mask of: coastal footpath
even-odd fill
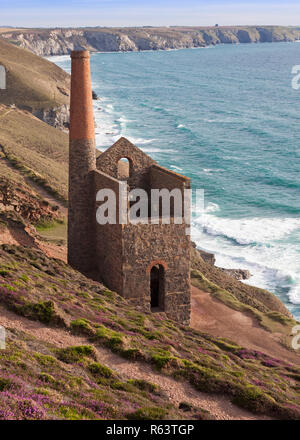
[[[266,26],[241,26],[225,27],[217,26],[211,27],[151,27],[129,28],[105,28],[101,27],[85,28],[29,29],[0,28],[0,35],[9,42],[31,51],[40,56],[65,55],[74,50],[87,49],[92,52],[103,51],[113,52],[126,51],[164,50],[205,47],[210,45],[225,44],[278,42],[291,42],[300,40],[300,27]]]

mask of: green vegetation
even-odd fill
[[[82,361],[87,357],[95,357],[95,351],[93,347],[91,346],[72,346],[74,347],[70,347],[59,349],[56,352],[57,358],[62,361],[66,363],[74,363]]]
[[[76,417],[89,419],[98,418],[212,418],[201,409],[175,408],[164,394],[155,385],[133,377],[126,381],[108,366],[101,364],[101,347],[127,359],[134,360],[153,368],[156,374],[165,374],[177,380],[189,383],[197,390],[223,395],[240,406],[253,412],[265,414],[279,418],[297,419],[300,415],[299,381],[300,368],[257,351],[246,349],[226,339],[214,337],[160,318],[156,314],[136,312],[123,298],[112,292],[108,297],[106,286],[88,279],[59,260],[51,259],[41,252],[33,249],[2,244],[0,248],[0,268],[6,271],[4,276],[0,276],[0,305],[23,315],[25,311],[30,319],[51,320],[57,315],[56,325],[60,327],[60,332],[77,332],[87,340],[86,344],[59,348],[38,340],[32,341],[32,337],[19,332],[8,333],[8,349],[0,352],[0,378],[11,380],[9,374],[15,374],[26,384],[20,388],[30,389],[30,398],[41,412],[35,417],[62,418]],[[0,391],[0,407],[13,412],[14,401],[4,402]],[[49,398],[45,406],[32,390],[42,388],[42,396]],[[166,412],[163,416],[160,410],[150,408],[163,408]],[[149,339],[149,334],[158,335],[153,339]],[[276,319],[274,324],[282,326]],[[24,418],[23,413],[17,417]]]
[[[289,335],[290,330],[293,326],[297,325],[297,321],[288,317],[277,311],[267,311],[263,312],[251,306],[240,301],[231,293],[208,280],[206,277],[196,270],[191,270],[192,283],[194,286],[207,292],[210,292],[212,296],[225,304],[235,310],[249,314],[256,319],[259,324],[268,331],[281,333],[284,335]]]
[[[155,393],[159,392],[158,386],[147,381],[142,379],[132,379],[127,382],[133,385],[143,391],[146,391],[151,393]]]
[[[67,225],[66,221],[59,220],[59,221],[53,219],[51,220],[39,222],[35,227],[41,238],[45,241],[57,244],[58,245],[66,245],[67,239]]]
[[[213,293],[221,290],[227,292],[226,297],[228,297],[228,292],[235,298],[231,298],[231,303],[235,299],[240,303],[244,304],[264,313],[273,312],[277,312],[288,317],[291,317],[290,313],[281,301],[272,293],[260,288],[244,283],[242,283],[226,273],[219,268],[203,260],[196,248],[191,247],[191,254],[192,280],[196,285],[204,290],[207,288],[209,292]]]
[[[91,373],[97,378],[98,377],[110,378],[114,376],[114,372],[109,368],[97,362],[90,364],[88,368]]]
[[[16,307],[16,311],[20,314],[30,319],[34,319],[46,324],[50,324],[52,322],[56,323],[58,318],[54,307],[54,303],[51,301],[41,302],[35,303],[27,302],[23,305]]]
[[[88,320],[84,318],[79,318],[79,319],[72,321],[70,325],[71,327],[72,333],[77,334],[84,334],[89,335],[93,334],[93,330],[90,324],[89,320]]]
[[[123,345],[123,336],[119,333],[108,328],[102,325],[101,325],[97,328],[96,333],[96,338],[106,346],[113,349],[117,349]]]
[[[125,419],[132,414],[136,417],[136,411],[140,408],[144,408],[144,416],[146,416],[148,408],[166,408],[165,413],[167,418],[174,419],[188,419],[194,416],[192,411],[186,412],[174,407],[165,396],[157,391],[155,395],[130,383],[123,382],[114,371],[96,362],[91,363],[89,358],[92,354],[90,349],[85,346],[77,347],[69,347],[67,358],[67,364],[63,353],[63,361],[57,360],[50,355],[32,351],[33,346],[45,352],[50,353],[57,350],[51,345],[15,331],[13,340],[9,339],[7,350],[0,350],[0,419],[24,420],[55,419],[78,420],[113,419]],[[151,409],[147,414],[159,419],[159,412]],[[70,354],[76,353],[76,361],[69,364]],[[25,369],[20,366],[20,362],[29,367]],[[16,358],[23,360],[15,363]],[[70,365],[73,370],[70,374]],[[1,367],[5,364],[5,369]]]
[[[128,420],[162,420],[166,418],[167,411],[163,408],[157,407],[147,407],[145,408],[141,408],[134,412],[127,415]]]
[[[58,111],[61,106],[67,106],[69,102],[69,87],[70,79],[68,74],[54,64],[25,50],[10,44],[0,38],[0,64],[6,68],[7,74],[7,88],[0,93],[0,174],[14,184],[18,185],[18,193],[23,188],[26,193],[39,193],[36,186],[41,187],[58,199],[65,203],[67,198],[68,135],[52,127],[32,116],[31,112],[43,119],[45,112]]]

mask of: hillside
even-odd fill
[[[1,90],[0,95],[0,104],[14,105],[21,109],[28,110],[44,121],[56,127],[65,127],[68,123],[69,113],[68,109],[69,105],[69,86],[70,80],[68,74],[54,64],[28,51],[14,45],[12,45],[0,38],[0,64],[5,67],[7,74],[7,85],[6,90]]]
[[[68,145],[68,135],[37,118],[20,103],[17,107],[0,103],[0,323],[7,331],[6,350],[0,350],[0,419],[115,419],[247,419],[300,419],[299,381],[300,377],[299,354],[290,348],[291,329],[296,323],[282,303],[271,293],[242,283],[203,259],[196,249],[192,246],[192,327],[185,327],[168,320],[164,313],[146,313],[129,305],[124,299],[101,284],[87,278],[66,264],[66,240]],[[7,50],[21,50],[3,43]],[[56,83],[56,70],[52,79]]]
[[[68,135],[54,128],[34,117],[28,112],[8,108],[4,106],[0,106],[0,143],[2,156],[6,158],[6,162],[2,162],[3,166],[9,164],[18,170],[18,175],[25,176],[31,181],[38,183],[61,199],[66,201],[67,195],[67,175],[68,153]]]
[[[38,55],[44,56],[69,54],[72,50],[85,48],[91,51],[125,51],[160,50],[202,47],[209,45],[222,44],[250,43],[269,42],[291,41],[300,40],[300,32],[299,28],[277,26],[264,26],[200,27],[151,27],[129,28],[80,28],[34,29],[0,29],[2,37],[19,46],[28,49]]]
[[[1,306],[0,323],[8,329],[7,349],[0,352],[0,418],[24,419],[106,419],[159,419],[260,418],[264,415],[277,418],[294,419],[300,417],[300,405],[297,382],[300,376],[300,369],[294,365],[253,350],[246,349],[223,338],[216,338],[184,326],[176,325],[162,314],[142,313],[130,307],[126,301],[100,284],[89,280],[60,261],[47,258],[41,251],[6,245],[0,246],[0,298]]]

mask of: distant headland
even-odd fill
[[[73,50],[87,49],[92,52],[107,51],[111,52],[126,51],[165,50],[204,47],[211,45],[224,44],[277,42],[291,42],[300,40],[300,27],[270,26],[222,26],[217,25],[210,27],[182,27],[178,26],[166,27],[144,27],[110,28],[101,27],[85,28],[40,28],[40,29],[0,27],[0,34],[2,38],[21,47],[29,50],[40,56],[63,55],[69,54]]]

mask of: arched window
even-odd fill
[[[118,180],[124,180],[124,181],[129,179],[131,172],[131,161],[127,158],[121,158],[118,162]]]
[[[151,311],[164,311],[165,282],[165,271],[164,267],[160,264],[156,264],[151,268],[150,275],[150,283],[151,305]]]

